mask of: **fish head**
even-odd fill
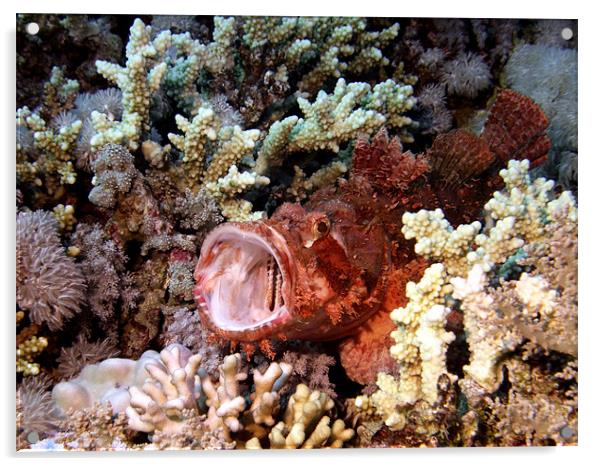
[[[363,313],[355,309],[350,317],[342,314],[334,319],[332,312],[346,311],[342,307],[352,294],[355,308],[361,309],[359,301],[369,298],[383,264],[384,233],[376,227],[367,229],[362,225],[352,207],[344,203],[330,202],[309,209],[297,204],[283,204],[271,219],[248,222],[229,222],[216,227],[205,239],[195,271],[196,285],[194,295],[202,321],[211,329],[222,336],[237,341],[256,341],[277,336],[281,338],[331,339],[346,332]]]

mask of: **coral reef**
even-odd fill
[[[222,16],[18,14],[16,20],[16,330],[17,448],[25,450],[124,450],[573,445],[578,442],[577,247],[577,24],[576,20]],[[29,34],[29,22],[39,25],[37,34]]]
[[[452,229],[440,210],[404,214],[402,231],[407,239],[416,239],[415,251],[436,262],[427,269],[419,283],[410,282],[406,288],[409,305],[392,311],[391,318],[400,328],[391,334],[396,342],[390,352],[400,363],[399,379],[380,373],[377,380],[378,391],[369,397],[359,397],[355,406],[373,416],[380,416],[388,427],[398,431],[406,426],[408,410],[419,400],[434,404],[438,395],[437,381],[444,375],[453,382],[457,376],[447,373],[446,357],[447,347],[455,338],[454,333],[445,331],[446,319],[455,307],[461,310],[470,359],[463,369],[463,376],[459,384],[471,408],[477,410],[478,423],[485,422],[477,407],[484,404],[498,424],[488,424],[488,429],[505,429],[529,444],[551,440],[563,444],[559,430],[569,424],[571,432],[576,432],[572,419],[575,414],[574,394],[569,390],[558,399],[547,398],[545,408],[540,392],[533,393],[528,377],[539,377],[539,366],[523,362],[528,358],[537,359],[538,352],[555,352],[564,354],[560,367],[569,367],[576,358],[576,237],[577,213],[573,197],[567,191],[556,197],[552,194],[554,183],[543,179],[531,180],[528,174],[529,162],[512,161],[500,173],[506,185],[506,191],[494,193],[494,197],[485,205],[485,228],[478,222]],[[543,409],[541,423],[518,427],[521,410],[536,409]],[[494,397],[504,379],[505,370],[509,375],[512,388],[505,403]],[[513,435],[499,435],[503,442],[512,442]],[[566,253],[559,252],[560,243],[568,249]],[[518,350],[525,352],[525,356],[512,356]]]

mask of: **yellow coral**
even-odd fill
[[[42,352],[48,345],[48,340],[44,337],[38,337],[34,335],[19,345],[18,345],[16,353],[16,367],[17,373],[22,373],[26,376],[37,375],[40,371],[40,367],[38,363],[34,363],[33,360],[35,356]]]
[[[334,407],[334,402],[329,396],[316,390],[312,391],[304,384],[298,384],[294,394],[290,397],[284,416],[284,420],[277,423],[271,430],[268,436],[271,449],[318,448],[326,447],[333,448],[341,448],[345,442],[354,437],[353,429],[346,428],[343,420],[337,418],[330,427],[331,419],[326,413]],[[246,449],[262,449],[260,441],[256,436],[246,443]]]

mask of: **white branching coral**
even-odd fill
[[[258,154],[256,169],[261,175],[271,168],[281,165],[287,153],[329,149],[335,153],[339,151],[339,146],[360,134],[371,134],[386,122],[391,126],[402,128],[410,124],[412,120],[402,115],[414,106],[416,100],[411,95],[413,91],[411,86],[398,84],[390,79],[371,88],[370,84],[358,82],[348,84],[342,77],[337,82],[332,95],[320,90],[313,104],[301,97],[296,100],[305,118],[289,117],[272,125]]]
[[[555,274],[542,275],[550,266],[544,256],[551,251],[549,235],[554,238],[554,247],[558,249],[558,231],[565,231],[576,236],[577,208],[571,194],[566,192],[554,197],[554,183],[541,178],[531,182],[528,172],[529,162],[510,160],[508,168],[499,171],[507,187],[504,191],[494,193],[493,197],[485,206],[484,228],[479,221],[453,229],[440,210],[404,214],[402,232],[407,239],[416,239],[415,252],[438,263],[429,266],[418,284],[409,282],[406,289],[409,305],[392,311],[391,318],[399,327],[391,334],[396,343],[389,350],[400,363],[399,379],[380,373],[377,379],[378,391],[372,395],[357,398],[356,407],[378,414],[390,428],[401,429],[406,423],[404,407],[421,399],[431,403],[437,400],[437,380],[440,375],[446,375],[453,381],[456,377],[446,373],[446,350],[455,335],[445,331],[446,317],[450,311],[447,306],[458,306],[463,312],[463,322],[471,359],[464,369],[464,377],[459,383],[465,390],[490,393],[496,390],[502,380],[501,360],[527,338],[546,349],[551,347],[576,357],[576,299],[574,283],[562,283]],[[539,264],[541,268],[523,272],[518,280],[506,281],[506,275],[520,263]],[[558,258],[559,265],[569,271],[568,259]],[[545,341],[546,330],[554,341],[550,344]],[[562,334],[571,343],[562,345]],[[493,282],[498,283],[498,289],[491,286]]]
[[[354,435],[354,430],[346,428],[342,420],[331,421],[334,405],[333,401],[326,393],[310,390],[306,385],[298,385],[295,394],[288,400],[288,407],[281,418],[281,394],[294,368],[285,362],[272,362],[265,370],[253,369],[252,385],[246,382],[249,374],[243,366],[240,354],[227,355],[218,367],[219,376],[215,379],[202,367],[204,363],[202,353],[194,354],[181,344],[169,344],[160,354],[149,350],[137,361],[115,358],[85,367],[79,376],[67,382],[62,382],[55,386],[52,393],[53,400],[61,413],[89,408],[96,403],[110,402],[114,413],[127,414],[129,428],[152,435],[153,440],[191,436],[191,425],[198,434],[210,433],[221,442],[238,442],[241,446],[251,437],[248,448],[268,447],[270,443],[273,448],[287,448],[340,447]]]
[[[565,212],[567,221],[576,221],[577,211],[574,199],[569,192],[562,193],[558,198],[554,198],[554,181],[539,178],[532,182],[528,173],[529,167],[528,160],[519,161],[511,160],[507,168],[499,172],[506,185],[506,190],[495,192],[492,199],[485,206],[486,221],[494,225],[481,231],[482,223],[476,222],[453,229],[445,218],[441,210],[430,211],[422,210],[416,213],[405,213],[402,219],[403,223],[402,232],[407,239],[416,239],[415,251],[428,259],[445,263],[446,268],[450,275],[466,276],[472,265],[481,264],[486,272],[496,264],[502,263],[519,248],[525,244],[542,238],[545,225]]]
[[[324,393],[316,390],[312,391],[304,384],[298,384],[295,393],[290,397],[284,416],[284,420],[277,423],[271,430],[268,436],[270,448],[276,449],[317,448],[341,448],[345,442],[353,438],[355,432],[351,428],[346,428],[343,420],[337,418],[331,426],[331,419],[327,414],[334,406],[333,400]],[[260,441],[256,436],[246,443],[246,449],[262,449]]]
[[[225,437],[228,441],[231,434],[238,432],[245,426],[241,416],[244,411],[251,417],[253,423],[271,426],[276,422],[273,418],[279,408],[279,396],[277,392],[284,384],[292,372],[292,366],[285,363],[272,363],[264,373],[257,370],[254,371],[255,392],[251,394],[252,403],[248,409],[239,383],[247,379],[247,373],[241,370],[241,358],[240,354],[225,356],[223,364],[219,365],[219,380],[214,383],[209,375],[204,375],[201,381],[204,394],[207,398],[206,404],[209,409],[207,415],[209,426],[213,429],[223,429]]]
[[[497,364],[502,355],[513,350],[522,342],[523,338],[514,327],[504,325],[504,319],[498,315],[493,297],[484,292],[488,279],[481,265],[474,265],[467,278],[455,277],[450,280],[453,287],[453,297],[462,300],[462,308],[464,312],[464,323],[471,354],[470,363],[464,367],[465,375],[475,381],[482,387],[491,392],[497,388],[501,382],[501,368]]]
[[[164,60],[164,54],[171,44],[171,35],[170,31],[164,31],[151,40],[151,27],[145,25],[138,17],[130,29],[130,37],[126,49],[126,67],[100,60],[96,62],[98,72],[108,80],[118,86],[122,92],[123,116],[121,121],[113,120],[111,115],[92,111],[91,118],[97,132],[90,140],[92,148],[96,150],[107,143],[124,144],[133,150],[137,149],[141,135],[150,131],[149,114],[151,95],[158,90],[167,69],[167,65]]]
[[[243,130],[238,126],[223,126],[211,108],[201,106],[191,121],[180,115],[176,115],[176,123],[184,135],[168,134],[169,139],[183,154],[182,161],[186,168],[186,177],[188,184],[192,187],[200,185],[219,202],[224,217],[231,220],[247,220],[252,218],[252,206],[249,202],[236,198],[237,195],[253,187],[269,185],[269,179],[252,172],[239,173],[237,166],[245,156],[252,155],[260,134],[258,130]],[[205,162],[210,155],[210,163]]]
[[[17,177],[20,182],[32,182],[39,187],[43,185],[50,194],[54,194],[60,185],[74,184],[76,180],[76,174],[73,166],[75,146],[76,141],[82,127],[82,121],[78,119],[65,121],[64,125],[57,128],[50,127],[44,119],[37,113],[33,112],[27,107],[18,109],[16,118],[17,130]],[[35,157],[28,157],[28,149],[35,151]]]
[[[274,49],[283,48],[286,56],[285,66],[291,71],[310,58],[315,62],[299,83],[299,89],[308,92],[316,92],[328,78],[339,78],[347,69],[359,73],[390,63],[381,50],[396,37],[399,31],[399,24],[395,23],[389,27],[380,31],[367,31],[367,24],[365,19],[350,17],[304,17],[300,18],[282,17],[246,17],[242,19],[243,43],[253,50],[263,47],[267,44]]]
[[[176,344],[168,347],[161,351],[159,360],[152,361],[144,366],[150,377],[140,388],[132,386],[129,390],[131,396],[130,406],[126,408],[129,428],[143,432],[152,432],[158,429],[165,434],[175,433],[181,430],[184,410],[196,409],[197,401],[200,396],[200,379],[197,373],[201,363],[201,355],[192,355],[188,350]]]
[[[395,309],[391,313],[391,318],[399,328],[390,334],[396,343],[389,349],[394,358],[399,361],[400,367],[398,379],[386,373],[379,373],[376,382],[379,389],[370,399],[358,398],[358,407],[371,404],[389,427],[395,429],[403,428],[406,422],[402,407],[412,405],[421,399],[434,404],[438,396],[438,380],[441,375],[446,375],[453,381],[457,378],[446,370],[446,353],[448,345],[455,339],[454,334],[445,330],[446,317],[450,311],[444,304],[445,295],[450,292],[445,270],[442,264],[434,264],[425,271],[419,283],[409,282],[405,288],[409,301],[407,307]]]
[[[314,172],[311,176],[307,177],[304,171],[298,166],[294,165],[294,177],[289,188],[287,188],[287,192],[293,196],[298,201],[304,200],[313,192],[325,186],[332,186],[340,176],[347,172],[348,168],[344,161],[336,160]]]

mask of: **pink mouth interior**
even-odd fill
[[[279,261],[270,244],[259,235],[233,229],[220,232],[219,238],[214,238],[209,246],[213,251],[214,260],[202,270],[202,294],[206,304],[208,313],[215,325],[224,330],[244,330],[268,323],[287,311],[286,306],[285,279]]]

